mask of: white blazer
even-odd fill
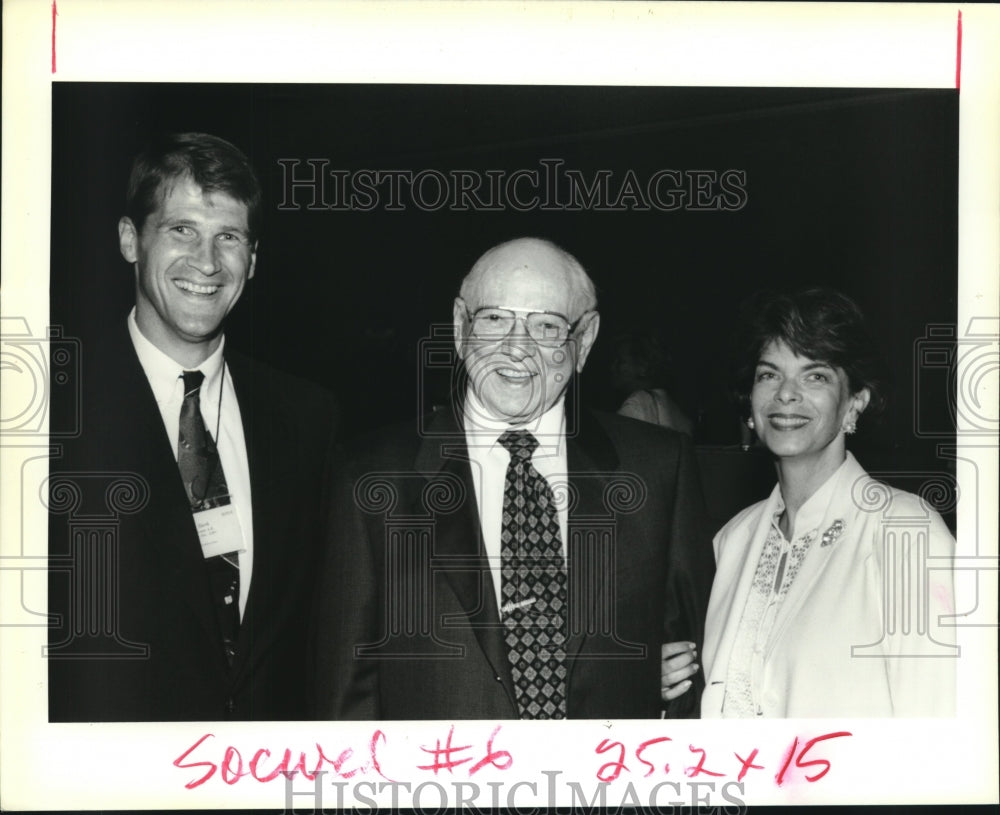
[[[752,690],[759,717],[902,717],[954,715],[956,656],[954,614],[952,567],[955,541],[939,515],[918,497],[872,480],[848,451],[845,462],[799,511],[791,541],[814,531],[816,535],[784,600],[762,649]],[[774,516],[785,508],[777,484],[769,498],[738,513],[713,539],[717,566],[707,614],[703,659],[707,681],[700,710],[704,718],[722,717],[729,659],[757,564]],[[821,535],[841,520],[843,530],[824,545]]]

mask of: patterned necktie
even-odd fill
[[[183,371],[185,393],[180,414],[179,428],[178,465],[192,511],[197,512],[231,504],[218,450],[211,436],[207,431],[200,409],[200,388],[205,375],[199,371]],[[239,567],[238,554],[234,553],[206,558],[212,596],[221,628],[223,650],[228,663],[232,665],[239,626]]]
[[[511,453],[505,481],[502,524],[501,611],[516,697],[521,718],[536,719],[561,719],[567,716],[565,656],[567,597],[567,580],[558,521],[551,488],[530,461],[539,443],[529,431],[506,431],[498,442]]]

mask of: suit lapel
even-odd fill
[[[438,514],[435,519],[434,556],[442,558],[452,558],[455,568],[445,569],[445,577],[467,615],[477,641],[516,710],[515,696],[490,568],[483,543],[478,507],[465,438],[451,412],[447,409],[434,419],[418,450],[415,469],[429,481],[442,474],[457,478],[463,486],[465,498],[462,510]],[[426,512],[422,506],[417,511]]]
[[[591,559],[582,553],[593,527],[595,518],[606,517],[609,511],[605,501],[605,488],[620,464],[618,456],[610,439],[592,414],[581,409],[578,432],[574,434],[567,433],[567,469],[571,489],[576,498],[568,519],[567,529],[568,539],[566,543],[568,584],[571,588],[570,603],[585,602],[589,607],[600,598],[607,601],[613,598],[614,569],[596,571],[589,569],[587,575],[581,573]],[[576,631],[571,630],[567,641],[568,679],[572,676],[577,656],[589,635],[581,625]],[[591,574],[601,581],[600,585],[587,585],[587,579]],[[586,616],[593,608],[579,610]],[[576,617],[582,619],[579,612]]]
[[[264,483],[265,474],[260,463],[268,460],[267,450],[261,448],[267,443],[268,434],[255,433],[255,425],[269,426],[271,417],[263,415],[267,408],[256,398],[257,384],[249,368],[239,356],[230,353],[225,359],[237,398],[246,448],[250,487],[253,540],[253,555],[251,581],[246,605],[238,633],[236,653],[232,670],[234,682],[250,669],[249,656],[256,651],[256,643],[251,641],[251,631],[255,642],[260,634],[257,630],[259,580],[254,580],[254,575],[268,574],[269,568],[267,547],[258,544],[268,538],[268,531],[264,526],[267,515],[259,511],[263,496],[267,495],[268,485]]]
[[[127,404],[121,403],[121,420],[115,423],[118,444],[131,458],[128,466],[148,480],[150,495],[149,508],[138,516],[143,529],[142,542],[150,547],[152,558],[159,562],[158,574],[166,577],[165,588],[182,598],[213,642],[221,640],[218,625],[212,606],[204,562],[192,515],[154,396],[129,339],[126,334],[119,371],[124,391],[134,396]],[[219,662],[224,662],[219,648]]]
[[[237,651],[232,675],[236,682],[253,667],[250,663],[250,655],[265,653],[269,643],[278,630],[271,615],[277,610],[266,607],[266,590],[262,588],[263,576],[272,575],[279,566],[276,560],[282,556],[280,548],[274,545],[281,537],[276,531],[276,524],[284,523],[283,512],[297,505],[285,488],[295,480],[286,478],[275,464],[280,458],[275,454],[285,447],[288,430],[286,417],[276,408],[273,400],[263,396],[264,383],[259,381],[253,366],[246,358],[234,353],[227,356],[227,363],[237,397],[244,434],[250,480],[253,535],[253,561],[251,581],[237,643]],[[270,589],[292,588],[271,584]]]

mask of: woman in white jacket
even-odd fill
[[[702,717],[871,717],[952,715],[954,706],[955,634],[945,618],[954,613],[951,565],[955,542],[939,515],[918,497],[872,480],[844,446],[865,410],[879,402],[879,358],[858,308],[849,298],[829,290],[815,289],[790,296],[768,296],[750,308],[739,346],[747,357],[737,381],[748,412],[747,423],[775,458],[778,482],[769,498],[740,512],[714,538],[717,571],[709,603],[703,657],[707,685],[702,700]]]

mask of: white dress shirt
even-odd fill
[[[205,377],[200,390],[200,405],[205,426],[216,443],[231,501],[240,523],[244,549],[239,555],[240,577],[239,607],[241,620],[244,613],[251,583],[253,557],[253,537],[251,491],[247,450],[239,406],[229,370],[224,361],[224,336],[215,352],[195,369],[185,368],[155,346],[142,334],[136,322],[134,307],[128,318],[128,330],[141,366],[148,380],[159,409],[175,460],[178,453],[179,416],[184,396],[182,373],[186,370],[200,370]]]
[[[531,458],[532,464],[553,490],[559,524],[563,558],[567,555],[568,483],[565,431],[564,402],[562,398],[540,417],[525,425],[516,425],[488,419],[486,410],[471,390],[467,394],[463,420],[485,549],[490,564],[496,598],[501,598],[501,571],[503,494],[510,454],[497,440],[507,430],[529,430],[540,443]]]

